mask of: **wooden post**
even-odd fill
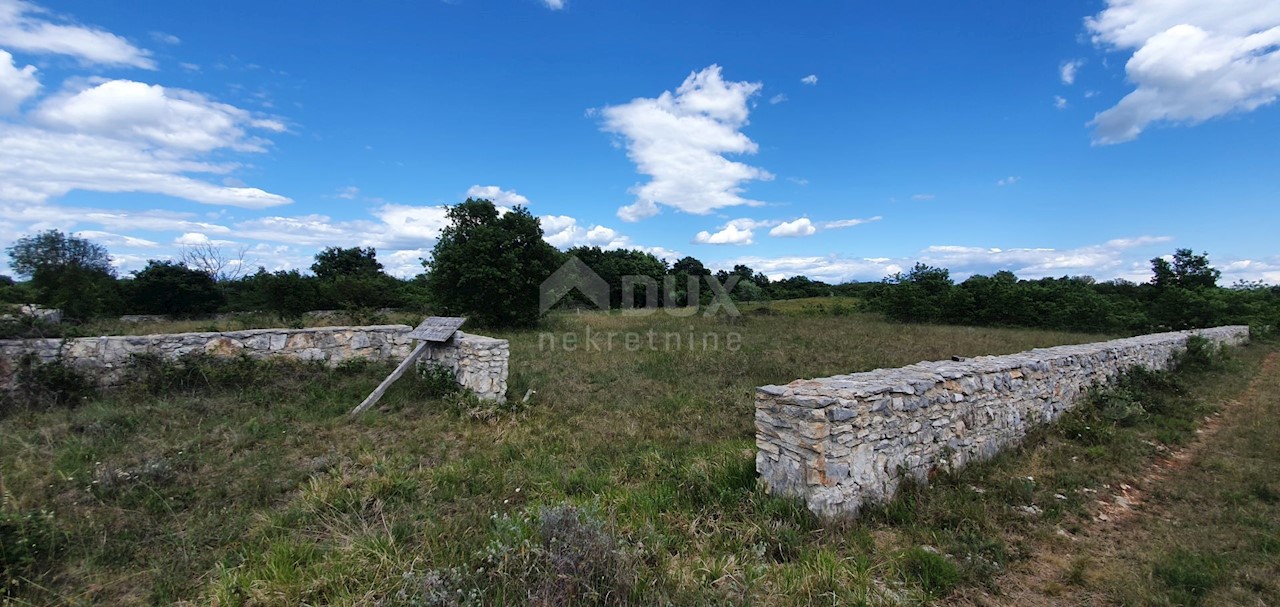
[[[414,349],[387,378],[383,380],[377,388],[360,404],[348,414],[350,418],[354,418],[378,402],[391,385],[398,379],[431,347],[431,343],[426,341],[420,341]]]

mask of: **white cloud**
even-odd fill
[[[152,39],[158,42],[169,45],[177,45],[181,43],[181,39],[175,35],[163,32],[154,31],[150,33]]]
[[[753,243],[753,232],[751,229],[741,228],[737,225],[730,223],[723,227],[720,231],[713,233],[706,231],[702,231],[698,232],[692,242],[698,244],[735,245],[747,245]]]
[[[666,91],[656,98],[637,98],[626,104],[606,107],[599,112],[603,119],[603,130],[623,136],[630,160],[636,163],[638,172],[652,177],[648,183],[633,188],[635,203],[618,209],[618,216],[626,221],[636,221],[658,214],[660,205],[700,215],[725,207],[763,204],[743,197],[744,183],[753,180],[771,180],[773,175],[762,169],[726,159],[724,154],[754,154],[759,147],[739,130],[748,123],[749,101],[763,86],[759,83],[724,81],[720,66],[714,65],[689,75],[675,93]]]
[[[770,230],[769,235],[775,237],[804,237],[812,235],[817,232],[817,228],[813,224],[807,217],[802,217],[793,221],[781,223]]]
[[[769,103],[774,105],[782,103],[788,100],[788,97],[784,94],[780,93],[773,96],[769,99]]]
[[[912,196],[912,200],[921,201],[928,201],[936,199],[936,195],[927,193],[922,193],[920,194],[916,194]]]
[[[469,198],[489,200],[497,206],[510,208],[519,205],[528,207],[530,203],[528,198],[519,194],[513,190],[504,190],[497,186],[487,186],[473,185],[467,190],[466,195]]]
[[[1065,85],[1070,85],[1074,84],[1079,68],[1083,66],[1085,60],[1064,61],[1060,66],[1060,76],[1061,82]]]
[[[1010,270],[1021,278],[1037,278],[1070,275],[1090,275],[1101,280],[1116,278],[1144,281],[1149,278],[1148,255],[1135,250],[1170,242],[1168,237],[1141,236],[1136,238],[1112,240],[1102,244],[1062,250],[1050,248],[1019,248],[1009,249],[961,246],[930,246],[911,257],[897,258],[864,258],[829,256],[744,257],[728,261],[721,265],[745,264],[773,278],[801,275],[833,283],[854,280],[877,280],[910,267],[917,262],[950,269],[953,278],[960,280],[974,274],[991,274],[1000,270]]]
[[[1195,124],[1227,114],[1251,111],[1274,101],[1280,93],[1280,4],[1272,0],[1108,0],[1107,9],[1085,21],[1095,44],[1118,51],[1134,51],[1126,65],[1127,79],[1137,87],[1115,106],[1094,116],[1094,144],[1113,144],[1133,140],[1152,123]]]
[[[1000,179],[996,182],[998,186],[1002,187],[1006,186],[1013,185],[1021,181],[1021,177],[1017,176],[1011,176],[1004,178]]]
[[[358,197],[360,193],[359,188],[354,186],[347,186],[340,189],[334,196],[341,199],[352,200]]]
[[[75,232],[75,236],[89,240],[110,247],[143,248],[156,248],[161,245],[154,241],[142,238],[102,231],[90,230],[81,230]]]
[[[49,11],[23,0],[0,0],[0,44],[8,49],[34,53],[62,54],[75,57],[86,63],[154,69],[156,65],[148,52],[135,46],[123,38],[103,30],[87,26],[51,22]]]
[[[544,239],[550,244],[558,248],[565,249],[578,246],[597,246],[605,249],[632,248],[629,238],[620,234],[616,230],[600,225],[594,225],[588,228],[579,225],[577,219],[569,216],[559,215],[547,215],[539,218],[544,232]]]
[[[881,215],[868,218],[859,218],[840,220],[825,222],[821,224],[822,229],[841,229],[878,221],[882,219]]]
[[[148,143],[182,151],[206,152],[221,148],[227,148],[238,151],[264,151],[267,141],[247,135],[248,128],[280,132],[286,129],[279,121],[255,117],[248,111],[226,104],[213,101],[198,93],[126,80],[111,80],[86,89],[59,95],[46,99],[31,114],[37,123],[56,129]]]
[[[543,0],[544,4],[549,8],[553,10],[561,10],[565,8],[566,4],[566,0]]]
[[[1055,108],[1061,110],[1066,109],[1069,105],[1068,100],[1060,96],[1055,95],[1053,99]]]
[[[786,180],[801,186],[806,186],[810,183],[808,179],[802,178],[790,177]]]
[[[291,203],[289,198],[251,187],[224,187],[188,177],[188,173],[225,174],[237,167],[231,164],[214,164],[187,158],[182,153],[138,142],[85,134],[58,132],[28,127],[0,124],[0,201],[34,203],[42,203],[77,189],[104,192],[147,192],[167,195],[203,203],[253,208],[263,208]]]
[[[0,115],[15,113],[23,102],[36,94],[41,87],[36,68],[29,65],[19,69],[13,60],[13,56],[0,48]]]
[[[801,82],[806,85],[816,85],[819,80],[818,76],[814,74],[811,74],[801,79]]]

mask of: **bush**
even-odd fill
[[[130,310],[135,313],[187,317],[216,312],[224,302],[224,296],[210,275],[198,270],[188,268],[180,262],[149,260],[147,266],[134,274],[134,279],[127,283],[130,296]]]
[[[598,518],[573,506],[560,505],[540,509],[535,517],[527,513],[514,517],[503,516],[495,519],[496,535],[483,553],[484,573],[490,582],[481,586],[498,596],[492,597],[502,603],[528,602],[539,605],[622,605],[631,603],[631,594],[636,582],[638,561],[632,551],[621,544]]]
[[[15,513],[0,507],[0,598],[22,587],[24,582],[38,579],[62,549],[61,535],[55,527],[53,514],[45,511],[21,513]]]
[[[13,395],[19,404],[35,407],[63,407],[74,406],[96,395],[97,389],[91,378],[71,367],[61,355],[50,362],[41,362],[36,355],[29,353],[18,359],[16,374],[17,389]]]
[[[239,389],[261,383],[264,375],[268,374],[267,363],[259,362],[244,356],[232,358],[193,352],[172,361],[150,354],[136,354],[131,357],[125,385],[131,389],[150,394],[194,393],[206,390]]]
[[[1225,363],[1225,352],[1218,344],[1198,335],[1191,335],[1188,339],[1184,350],[1176,355],[1174,364],[1178,369],[1195,372],[1202,372],[1220,369]]]
[[[461,391],[461,387],[457,382],[454,370],[439,364],[432,364],[420,366],[419,375],[422,392],[428,398],[438,399],[454,395]]]

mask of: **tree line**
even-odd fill
[[[11,268],[24,282],[0,276],[0,302],[41,304],[62,309],[67,317],[78,320],[125,314],[160,314],[184,318],[219,312],[270,312],[289,320],[311,310],[400,308],[470,317],[475,325],[487,327],[528,327],[540,321],[539,289],[543,281],[575,255],[609,284],[611,308],[644,304],[622,301],[629,291],[623,277],[647,277],[664,292],[645,294],[679,306],[707,304],[714,292],[698,288],[696,301],[690,287],[711,278],[733,290],[728,294],[737,301],[766,301],[839,295],[857,298],[860,308],[900,321],[990,326],[1011,326],[1114,333],[1133,333],[1237,323],[1266,327],[1280,325],[1280,288],[1249,282],[1223,288],[1206,255],[1179,248],[1170,260],[1153,258],[1151,280],[1142,284],[1119,280],[1101,282],[1082,276],[1024,280],[1007,271],[972,276],[956,284],[948,270],[921,264],[877,282],[828,283],[799,276],[775,281],[743,264],[713,272],[695,257],[684,257],[670,264],[647,251],[578,246],[562,252],[546,242],[538,219],[521,206],[503,214],[490,201],[469,199],[448,209],[448,220],[420,274],[405,280],[387,274],[373,247],[329,247],[317,254],[308,274],[297,270],[247,272],[242,256],[229,256],[209,245],[186,250],[180,260],[149,260],[143,269],[118,277],[105,247],[55,230],[21,238],[8,250]],[[560,302],[561,308],[587,304],[577,292]]]

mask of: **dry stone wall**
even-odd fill
[[[959,467],[972,460],[987,458],[1022,439],[1032,427],[1055,420],[1078,401],[1090,386],[1108,381],[1135,365],[1155,370],[1166,369],[1175,353],[1184,349],[1189,335],[1199,335],[1217,344],[1236,345],[1248,342],[1248,326],[1231,326],[1200,330],[1157,334],[1105,342],[1038,349],[1011,355],[982,357],[961,361],[922,362],[906,367],[792,382],[784,386],[764,386],[757,389],[755,416],[757,448],[756,467],[771,493],[803,498],[810,510],[825,518],[855,517],[862,505],[891,499],[906,474],[922,481],[935,469]]]
[[[16,366],[21,357],[31,352],[45,363],[61,358],[70,366],[94,378],[101,387],[112,387],[124,380],[130,360],[136,355],[154,355],[171,361],[195,352],[221,356],[245,356],[255,359],[282,357],[308,361],[320,361],[332,367],[355,358],[401,361],[413,349],[413,341],[405,336],[412,328],[402,324],[357,327],[324,327],[304,329],[276,329],[60,339],[0,340],[0,388],[11,390],[16,387]],[[508,341],[458,332],[449,343],[433,345],[420,364],[439,364],[453,370],[459,384],[484,400],[505,400],[509,352]]]

